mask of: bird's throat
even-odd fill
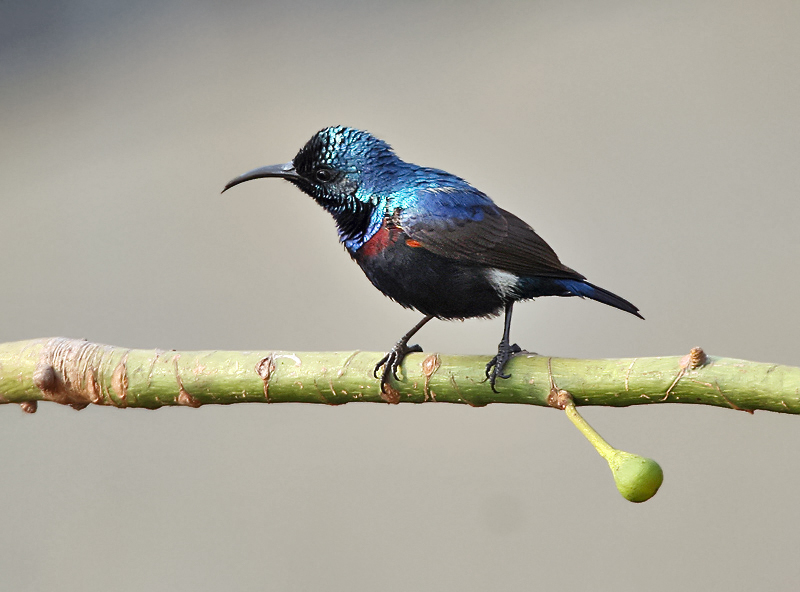
[[[361,201],[352,197],[345,202],[325,202],[320,199],[320,204],[331,214],[336,223],[340,240],[352,253],[359,248],[374,235],[380,226],[383,215],[379,213],[375,204]]]

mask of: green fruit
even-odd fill
[[[638,503],[646,501],[655,495],[663,481],[663,471],[657,462],[651,459],[619,450],[615,450],[607,458],[620,494],[629,501]]]

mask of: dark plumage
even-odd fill
[[[382,367],[381,389],[386,392],[391,375],[396,376],[405,354],[422,348],[408,345],[410,337],[432,318],[455,319],[493,316],[505,311],[504,333],[496,356],[487,364],[486,375],[494,391],[497,378],[509,378],[503,371],[506,362],[521,349],[509,342],[512,308],[515,301],[545,296],[578,296],[592,299],[641,317],[636,306],[616,295],[590,283],[581,274],[563,265],[548,244],[525,222],[495,205],[491,199],[462,179],[441,170],[422,167],[400,160],[386,143],[365,132],[346,127],[329,127],[315,134],[290,163],[258,168],[230,181],[225,189],[255,178],[276,177],[288,180],[313,198],[334,217],[341,242],[377,289],[403,306],[418,310],[425,315],[376,366],[375,373]]]

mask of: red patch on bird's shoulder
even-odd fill
[[[384,223],[379,230],[359,249],[358,254],[367,257],[372,257],[377,255],[383,251],[388,247],[396,243],[399,238],[401,231],[395,227],[388,227]]]
[[[420,242],[412,239],[406,239],[406,244],[410,247],[421,247],[422,245]]]

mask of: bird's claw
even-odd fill
[[[381,392],[386,393],[388,384],[391,376],[396,380],[400,380],[398,371],[406,355],[410,353],[419,353],[423,351],[422,347],[417,344],[410,346],[406,343],[401,341],[396,344],[376,365],[373,372],[373,377],[378,378],[378,371],[383,367],[382,373],[380,377],[380,386]]]
[[[485,371],[486,378],[490,383],[493,392],[497,393],[495,385],[498,378],[506,379],[510,378],[511,374],[504,374],[503,370],[507,362],[515,355],[523,351],[517,344],[509,345],[501,343],[497,354],[487,363]]]

